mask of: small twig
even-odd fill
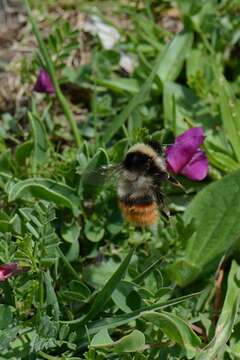
[[[208,342],[208,337],[205,331],[204,330],[204,329],[197,325],[193,324],[191,324],[191,326],[192,330],[198,334],[203,338],[205,342]]]
[[[226,257],[224,257],[221,262],[218,269],[216,278],[215,283],[215,299],[213,307],[213,317],[212,321],[213,325],[216,325],[222,305],[222,284],[224,277],[225,268],[226,262]]]

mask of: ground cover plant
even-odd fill
[[[240,4],[238,0],[120,1],[45,1],[41,3],[26,0],[22,2],[2,2],[0,32],[0,149],[0,359],[96,360],[109,359],[188,359],[207,360],[240,359],[240,320],[239,311],[240,289],[239,244],[240,224],[240,68],[238,60],[239,48]],[[165,185],[166,202],[171,214],[169,220],[161,215],[156,225],[140,229],[123,219],[117,203],[116,180],[112,174],[107,180],[99,168],[120,162],[130,145],[154,139],[162,144],[162,154],[167,157],[169,168],[182,186]],[[188,151],[181,165],[179,159],[183,147],[178,135],[189,134],[194,141],[193,131],[200,131],[201,140],[190,154],[188,138]]]

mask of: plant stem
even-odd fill
[[[78,130],[76,122],[67,100],[63,94],[60,88],[56,74],[55,68],[47,48],[42,38],[34,18],[32,15],[31,9],[29,5],[28,0],[24,0],[27,10],[30,22],[31,23],[33,32],[37,40],[42,57],[43,56],[47,70],[50,76],[56,92],[56,95],[72,130],[76,143],[78,147],[81,145],[82,141],[80,134]]]

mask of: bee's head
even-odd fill
[[[135,152],[128,152],[124,160],[123,161],[123,167],[127,170],[132,171],[136,171],[145,172],[149,170],[149,167],[151,159],[148,155],[143,153],[144,152],[137,151],[133,151]]]

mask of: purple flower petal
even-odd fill
[[[48,73],[45,69],[40,69],[40,71],[35,85],[33,90],[37,92],[43,93],[47,93],[51,94],[55,93],[55,89],[53,85],[50,77]]]
[[[193,127],[195,128],[190,128],[190,129],[186,131],[182,134],[176,137],[175,143],[179,144],[186,143],[190,143],[197,149],[203,142],[205,137],[203,129],[200,127]]]
[[[191,159],[197,150],[195,147],[193,147],[187,143],[186,144],[182,143],[183,144],[175,144],[168,147],[166,151],[167,161],[167,163],[169,170],[178,175],[181,171],[187,164]]]
[[[176,137],[175,144],[169,146],[166,150],[166,157],[167,163],[169,170],[178,175],[184,167],[188,164],[204,140],[204,133],[202,128],[192,128],[180,135],[181,136]]]
[[[13,263],[12,263],[0,265],[0,282],[2,282],[6,280],[13,275],[17,274],[17,273],[26,271],[29,269],[27,268],[19,268],[17,263],[15,262]]]
[[[190,162],[181,170],[181,174],[192,180],[199,181],[203,180],[207,175],[208,173],[208,162],[207,158],[205,154],[202,150],[199,149],[192,158]]]

